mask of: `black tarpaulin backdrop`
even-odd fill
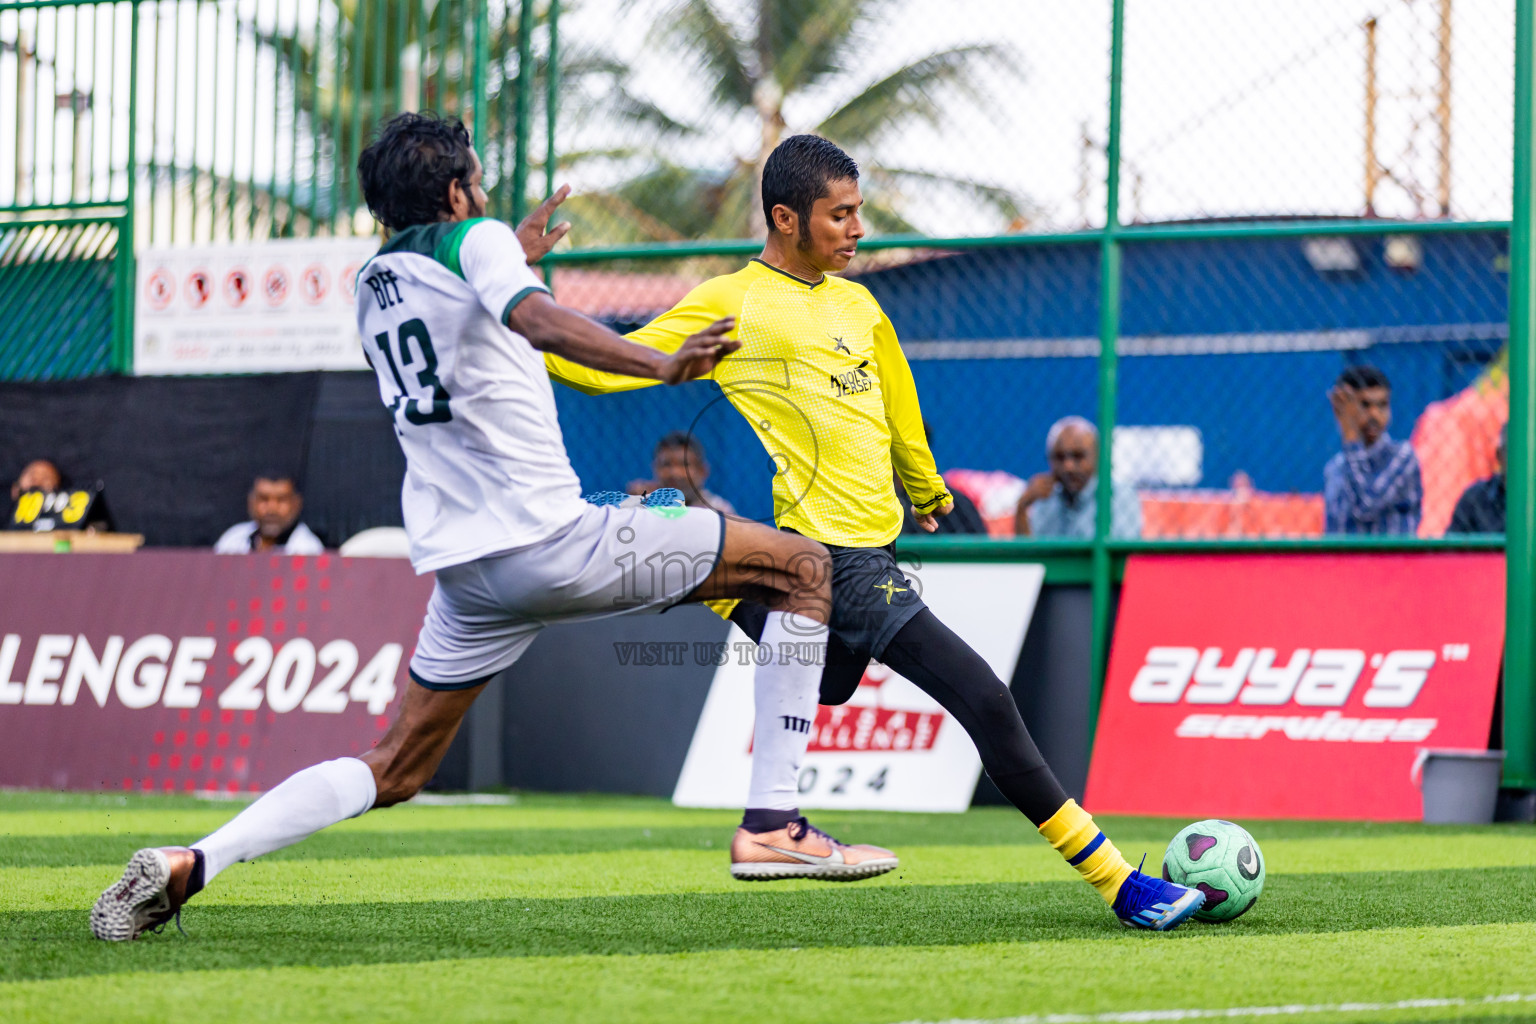
[[[246,496],[256,473],[274,471],[295,474],[305,498],[303,520],[332,548],[364,528],[401,524],[400,489],[405,465],[372,374],[334,372],[223,377],[114,377],[50,383],[0,383],[0,503],[9,508],[9,485],[27,462],[41,457],[54,461],[74,484],[101,480],[117,531],[144,534],[150,546],[209,546],[226,527],[246,519]]]

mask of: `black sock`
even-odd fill
[[[755,808],[746,808],[741,826],[748,831],[757,834],[783,829],[791,822],[800,817],[799,809],[787,810],[779,810]]]
[[[195,861],[194,866],[189,877],[184,898],[189,899],[204,888],[205,860],[203,851],[193,848]]]

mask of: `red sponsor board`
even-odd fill
[[[881,688],[891,677],[891,670],[873,661],[860,681],[856,695],[849,703],[832,706],[818,704],[815,720],[809,724],[808,753],[844,753],[902,751],[931,751],[946,715],[942,709],[917,710],[880,706]],[[753,743],[750,735],[747,744],[748,753],[752,753]]]
[[[927,751],[932,749],[940,726],[945,719],[943,711],[929,713],[896,709],[842,705],[833,707],[819,706],[808,749],[813,752],[910,751]]]
[[[220,556],[204,552],[144,552],[122,555],[11,555],[0,557],[0,785],[76,789],[245,792],[268,788],[296,770],[323,759],[366,751],[378,739],[404,691],[407,665],[431,585],[403,561],[279,556]]]
[[[1421,802],[1409,774],[1419,748],[1486,748],[1503,650],[1504,558],[1498,553],[1430,553],[1422,554],[1135,556],[1129,558],[1085,801],[1096,812],[1194,816],[1416,820]]]

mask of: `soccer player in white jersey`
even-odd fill
[[[561,233],[542,230],[562,191],[518,230],[485,217],[482,168],[461,122],[403,113],[386,124],[358,161],[363,196],[391,236],[359,275],[357,324],[408,463],[401,499],[414,567],[437,574],[400,711],[379,744],[365,755],[329,760],[292,775],[209,836],[187,847],[141,848],[91,910],[91,930],[102,940],[128,940],[174,917],[186,901],[229,865],[286,847],[338,821],[411,798],[433,775],[469,706],[489,679],[516,661],[546,623],[665,609],[685,601],[746,597],[772,609],[761,640],[779,654],[756,671],[755,761],[748,807],[792,808],[808,733],[793,724],[814,719],[830,598],[830,562],[822,544],[755,523],[726,519],[712,510],[600,507],[585,503],[564,448],[543,352],[598,370],[677,384],[709,372],[740,343],[727,337],[735,320],[722,318],[693,334],[671,355],[637,344],[554,302],[527,262],[546,253]],[[827,878],[867,877],[895,867],[895,855],[878,847],[842,845],[801,820],[784,840],[798,863]]]

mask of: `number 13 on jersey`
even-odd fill
[[[373,336],[372,345],[385,361],[398,391],[388,406],[397,419],[403,410],[405,422],[417,426],[451,421],[450,396],[437,376],[438,360],[425,323],[420,318],[413,318],[399,325],[392,339],[388,331]]]

